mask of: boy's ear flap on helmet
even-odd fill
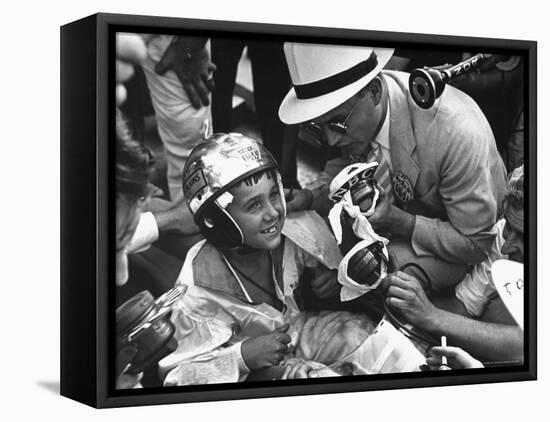
[[[202,233],[211,243],[220,248],[229,249],[243,246],[244,240],[242,232],[235,221],[228,212],[214,203],[210,206],[206,207],[199,217],[197,214],[196,222]]]

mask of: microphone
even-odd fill
[[[443,70],[436,68],[418,68],[412,71],[409,78],[409,88],[412,98],[418,106],[424,109],[428,109],[433,106],[437,98],[439,98],[443,92],[446,84],[467,73],[480,67],[491,55],[480,53],[449,68]]]

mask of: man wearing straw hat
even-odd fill
[[[292,43],[285,43],[285,53],[293,85],[280,107],[279,116],[285,124],[305,124],[321,133],[327,143],[340,149],[341,157],[328,162],[321,177],[307,189],[296,191],[288,210],[313,208],[325,214],[330,206],[327,198],[329,181],[343,168],[353,162],[378,161],[380,165],[375,176],[385,193],[381,202],[369,220],[375,230],[390,237],[389,251],[397,268],[412,261],[423,269],[425,274],[411,266],[408,270],[436,290],[455,285],[471,266],[483,260],[494,239],[492,228],[501,212],[500,207],[504,190],[506,172],[489,125],[480,109],[470,97],[449,85],[432,108],[425,110],[418,107],[410,97],[407,73],[382,70],[393,54],[393,49]]]

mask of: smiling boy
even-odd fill
[[[367,316],[338,311],[306,312],[301,306],[301,277],[306,267],[317,269],[317,279],[331,274],[317,259],[281,233],[287,212],[281,180],[276,163],[267,149],[249,137],[234,133],[214,135],[194,149],[184,171],[184,193],[195,221],[205,238],[189,251],[178,281],[188,286],[187,292],[173,308],[172,320],[176,327],[177,350],[159,363],[164,376],[164,386],[244,381],[248,379],[270,379],[318,376],[348,375],[366,372],[366,363],[373,363],[371,353],[362,363],[353,359],[365,358],[360,353],[349,358],[373,333],[376,323]],[[418,369],[418,361],[399,361],[399,366],[388,367],[388,371],[409,371]],[[405,350],[414,349],[413,354],[418,353],[412,344],[405,344]]]

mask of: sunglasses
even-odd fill
[[[320,136],[323,134],[322,126],[325,125],[332,131],[342,136],[347,135],[348,125],[347,126],[348,121],[352,115],[359,101],[358,99],[354,104],[344,120],[339,122],[335,121],[322,124],[319,124],[313,121],[306,122],[306,127],[315,133]]]

